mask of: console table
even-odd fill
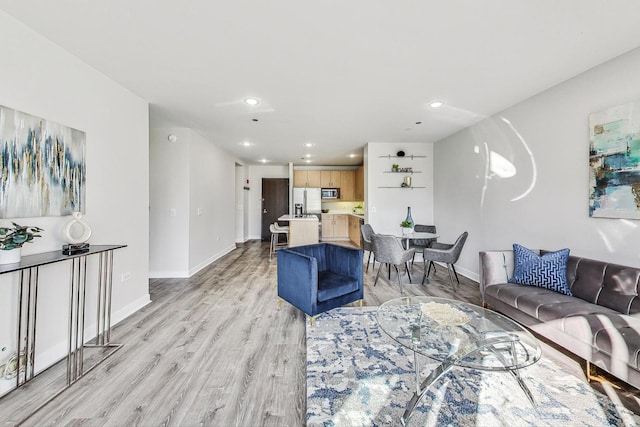
[[[39,271],[40,266],[66,261],[70,261],[69,296],[67,363],[67,370],[66,386],[33,411],[32,415],[120,348],[121,344],[110,343],[112,278],[113,268],[113,251],[128,245],[93,245],[85,252],[64,256],[60,250],[31,255],[23,256],[20,263],[0,265],[0,274],[19,272],[16,353],[17,357],[16,378],[16,389],[26,384],[34,377],[35,347],[36,337]],[[85,344],[84,334],[85,312],[87,304],[85,299],[87,278],[87,258],[93,255],[99,256],[97,284],[96,337],[93,343]],[[87,347],[112,348],[113,350],[88,369],[85,369],[83,361],[83,350]]]

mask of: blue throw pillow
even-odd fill
[[[530,250],[518,244],[513,244],[515,266],[513,277],[508,281],[511,283],[541,287],[571,296],[572,294],[567,283],[566,276],[567,262],[569,255],[569,249],[564,249],[554,252],[550,252],[541,256]]]

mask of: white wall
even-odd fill
[[[407,217],[407,208],[411,207],[412,216],[414,223],[430,225],[434,223],[433,185],[433,144],[425,143],[379,143],[369,142],[365,150],[366,168],[365,166],[366,221],[371,224],[376,233],[391,234],[397,234],[401,232],[400,223]],[[411,167],[416,173],[384,173],[390,171],[393,163],[398,164],[400,168]],[[423,188],[405,189],[400,186],[405,176],[412,176],[412,186]],[[382,158],[381,156],[395,155],[400,149],[406,153],[406,158]],[[411,155],[426,157],[411,159]],[[396,188],[379,188],[387,186],[396,186]]]
[[[190,162],[188,170],[190,171],[190,225],[189,276],[235,248],[235,160],[227,153],[195,132],[190,130]]]
[[[262,203],[262,178],[289,178],[289,166],[272,166],[250,165],[248,168],[248,176],[250,181],[249,185],[250,189],[248,192],[248,239],[261,239]]]
[[[86,215],[82,218],[93,229],[90,244],[128,244],[127,248],[114,251],[113,299],[112,304],[114,324],[149,302],[148,285],[148,211],[149,196],[148,182],[148,106],[146,102],[4,13],[0,11],[0,37],[3,41],[3,58],[0,70],[0,89],[2,105],[57,122],[86,132]],[[66,354],[69,266],[64,263],[40,268],[36,358],[38,370]],[[15,352],[15,328],[18,278],[16,274],[0,275],[0,348],[5,345]],[[17,223],[40,226],[44,229],[43,237],[23,247],[23,255],[58,250],[65,242],[59,233],[70,217],[14,218]],[[97,261],[92,259],[87,270],[88,284],[87,301],[95,301],[95,279],[97,275]],[[94,309],[90,305],[87,316],[88,339],[93,332]]]
[[[212,262],[235,248],[235,159],[191,129],[177,128],[157,128],[151,130],[150,145],[150,244],[150,277],[189,277]],[[176,135],[177,141],[173,143],[167,140],[170,133]]]
[[[158,128],[150,130],[149,154],[150,158],[150,197],[149,240],[150,244],[149,263],[151,277],[184,277],[189,268],[189,238],[190,216],[189,187],[189,129],[183,128]],[[168,137],[171,133],[177,137],[176,142],[169,142]]]
[[[629,53],[588,71],[478,124],[435,144],[435,218],[442,241],[453,241],[462,230],[468,230],[470,235],[457,267],[459,271],[478,279],[478,251],[487,249],[510,248],[514,242],[529,247],[553,250],[568,247],[572,254],[636,267],[640,266],[640,252],[636,249],[640,237],[640,222],[631,220],[592,218],[588,216],[589,181],[588,176],[589,137],[588,114],[640,99],[640,48]],[[501,178],[486,172],[487,152],[498,152],[516,167],[516,175],[510,178]]]

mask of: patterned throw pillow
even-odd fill
[[[511,283],[541,287],[571,296],[572,294],[567,283],[566,276],[567,262],[569,255],[569,249],[564,249],[554,252],[550,252],[541,256],[530,250],[518,244],[513,244],[515,266],[513,277],[508,281]]]

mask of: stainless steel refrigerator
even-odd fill
[[[321,188],[293,188],[293,206],[298,203],[302,204],[303,208],[303,215],[312,214],[321,214]]]

